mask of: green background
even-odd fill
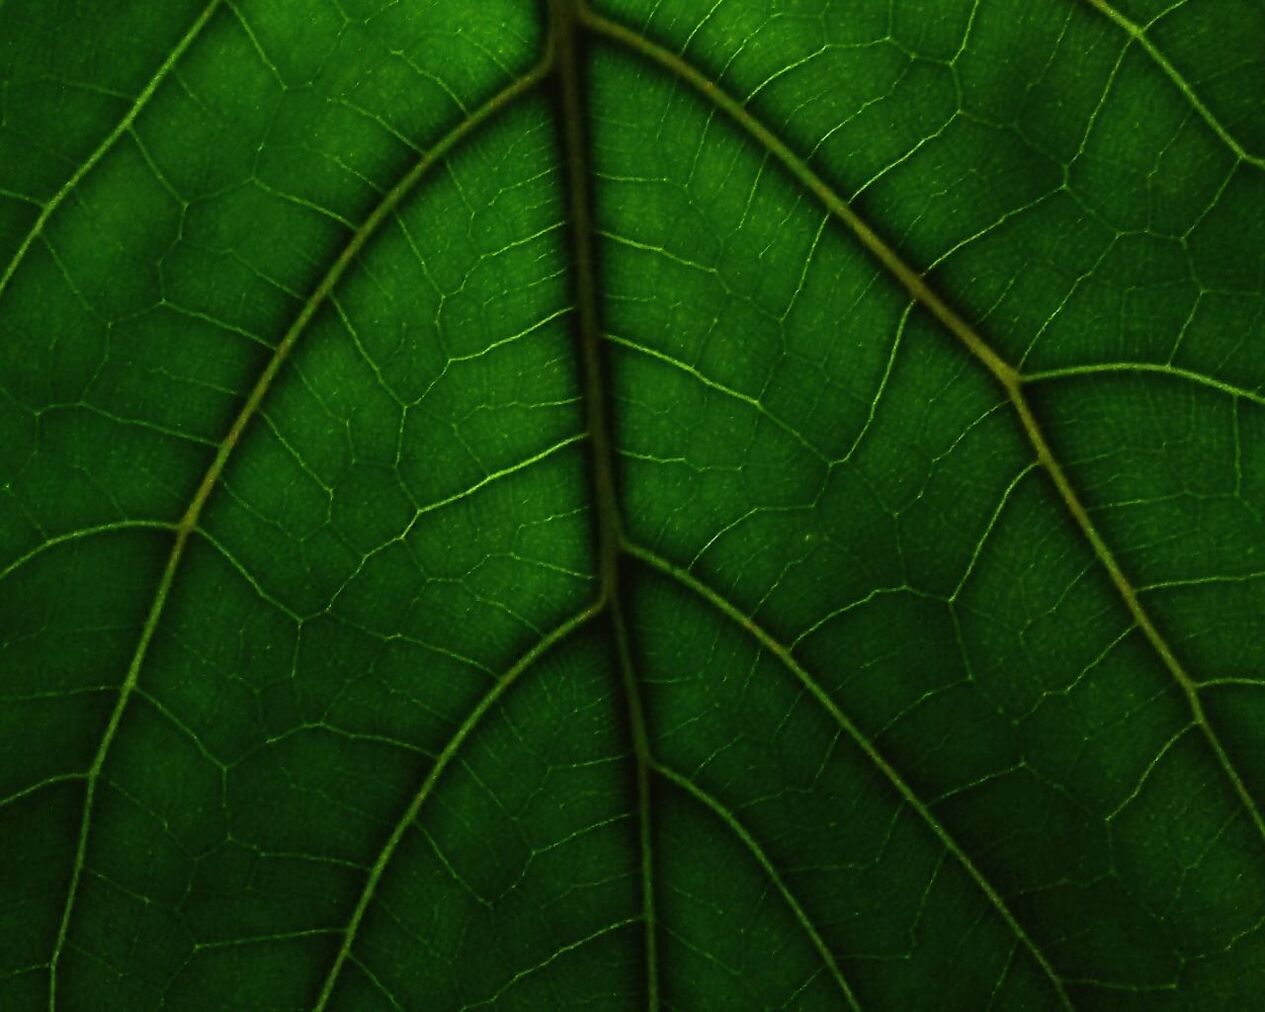
[[[1265,984],[1265,302],[1265,10],[1255,0],[667,0],[610,0],[592,14],[517,0],[0,0],[0,1009],[15,1009],[1224,1009],[1253,1007]]]

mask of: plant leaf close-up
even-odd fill
[[[0,0],[0,1010],[248,1010],[1247,1009],[1265,995],[1265,7],[1247,0]]]

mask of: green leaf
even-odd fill
[[[1255,0],[594,0],[169,0],[159,3],[0,0],[0,1008],[35,1009],[1222,1009],[1254,1007],[1265,986],[1265,14]]]

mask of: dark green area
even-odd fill
[[[1265,439],[1265,10],[1249,0],[667,0],[477,0],[0,0],[0,1010],[844,1009],[1239,1009],[1265,994]]]

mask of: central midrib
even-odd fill
[[[658,962],[650,793],[651,758],[644,706],[634,666],[627,608],[620,574],[623,534],[616,484],[611,410],[607,399],[606,364],[604,360],[596,250],[597,232],[593,203],[593,175],[590,169],[585,55],[580,32],[580,0],[549,0],[550,44],[557,121],[563,153],[563,190],[571,253],[571,281],[575,308],[573,324],[587,414],[599,584],[599,604],[607,606],[634,757],[639,833],[641,896],[648,1011],[657,1012],[659,1005]]]

